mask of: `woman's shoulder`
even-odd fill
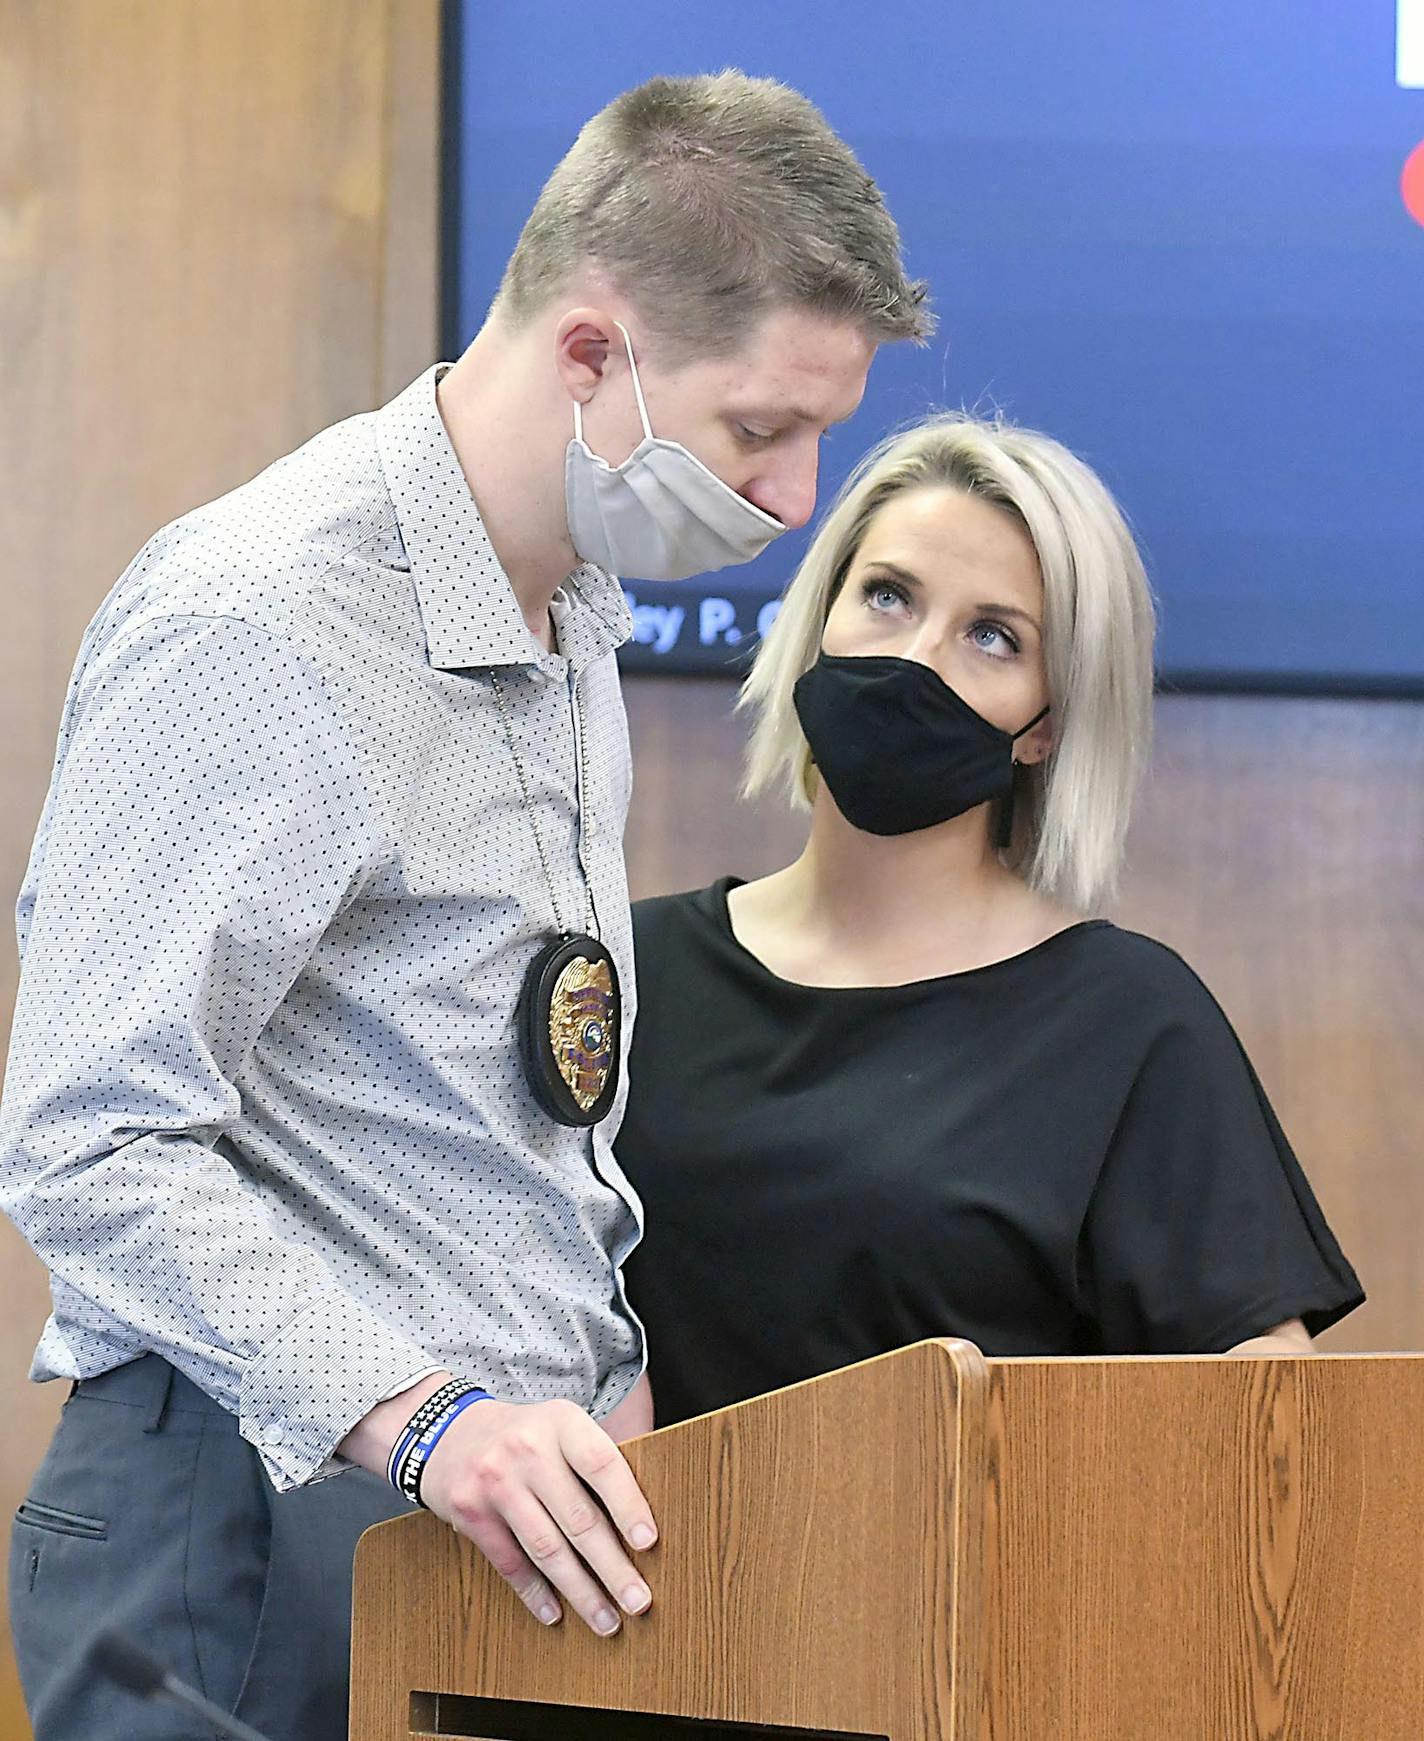
[[[1106,988],[1141,1017],[1164,1023],[1217,1028],[1228,1019],[1205,981],[1175,948],[1151,936],[1104,921],[1085,928],[1085,956],[1089,958],[1089,970],[1101,975]]]

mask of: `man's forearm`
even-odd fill
[[[627,1397],[605,1417],[601,1424],[610,1437],[616,1442],[622,1442],[652,1431],[654,1426],[654,1413],[652,1393],[648,1376],[645,1371]]]
[[[338,1447],[339,1455],[371,1472],[384,1476],[387,1460],[399,1434],[424,1401],[443,1385],[451,1381],[453,1374],[443,1370],[425,1375],[411,1386],[375,1406],[357,1422]]]

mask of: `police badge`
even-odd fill
[[[607,949],[589,935],[558,939],[543,948],[531,966],[520,997],[518,1023],[522,1056],[530,1085],[541,1106],[561,1123],[577,1126],[593,1125],[607,1114],[617,1088],[620,1039],[620,997],[616,967]]]

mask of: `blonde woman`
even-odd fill
[[[1309,1351],[1312,1337],[1363,1299],[1229,1022],[1190,968],[1168,948],[1098,916],[1111,896],[1150,735],[1153,614],[1143,567],[1122,516],[1094,472],[1052,439],[1000,423],[949,415],[887,441],[851,477],[795,577],[742,696],[753,717],[748,792],[777,788],[812,813],[808,844],[796,862],[766,878],[645,902],[634,910],[640,1001],[619,1159],[644,1198],[648,1234],[627,1268],[630,1296],[646,1322],[659,1421],[672,1421],[933,1335],[962,1334],[991,1354]]]

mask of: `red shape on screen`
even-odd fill
[[[1412,150],[1405,162],[1401,177],[1401,193],[1405,207],[1416,221],[1424,227],[1424,140]]]

